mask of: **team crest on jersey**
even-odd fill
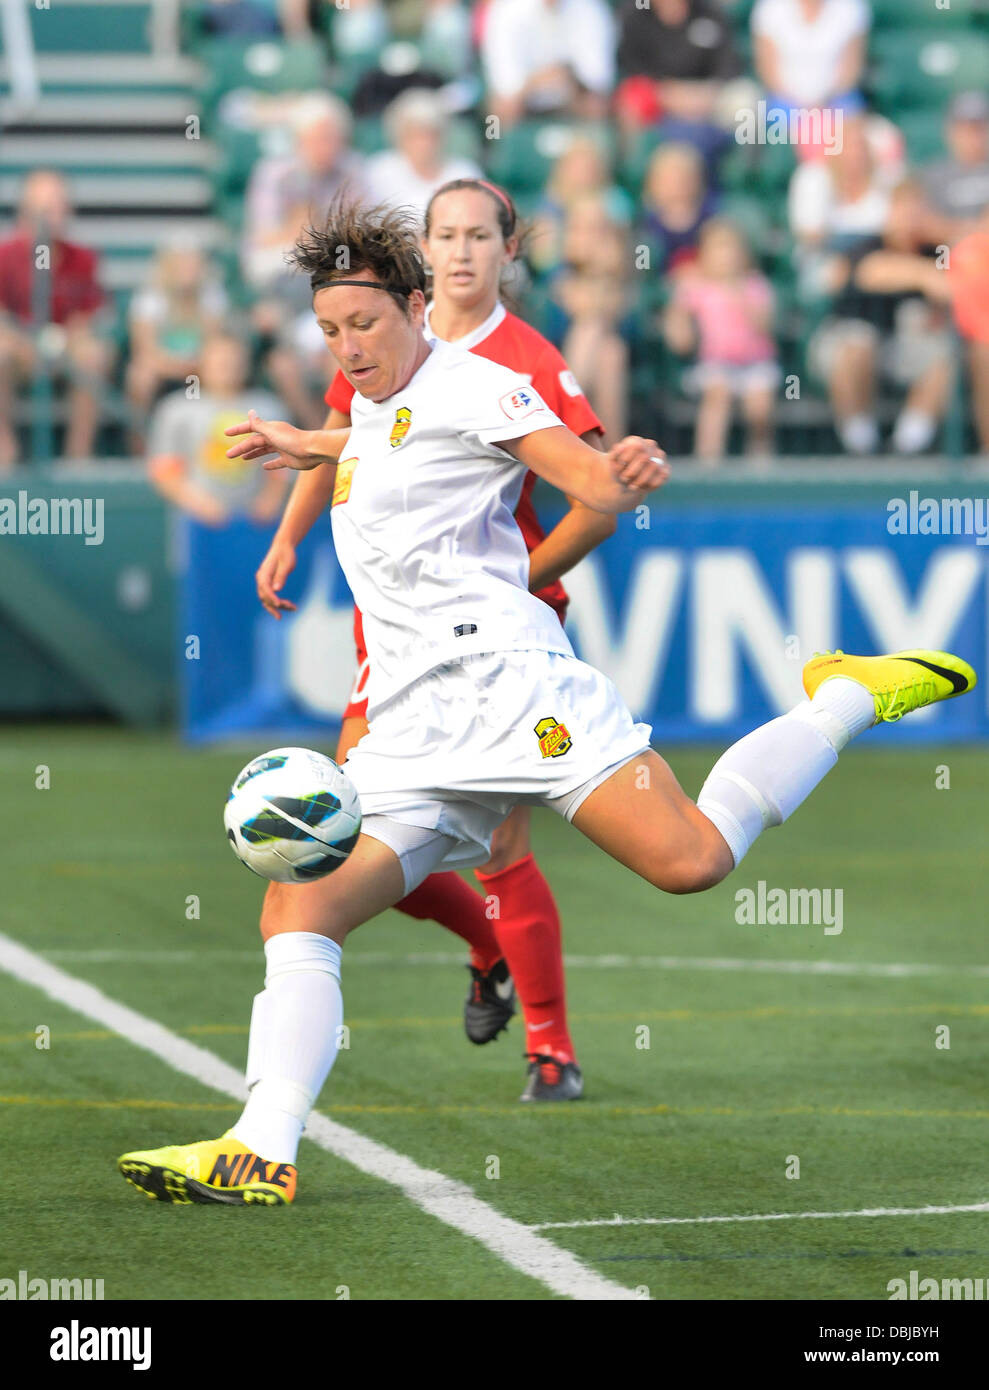
[[[396,410],[395,420],[389,438],[390,447],[394,448],[400,445],[409,431],[411,423],[411,412],[409,408],[401,407]]]
[[[540,750],[543,758],[563,756],[572,748],[572,741],[566,726],[559,723],[555,718],[547,717],[540,720],[535,727],[535,731],[538,737]]]
[[[337,466],[331,503],[331,508],[347,502],[350,494],[354,469],[358,461],[357,457],[352,457],[338,462]]]

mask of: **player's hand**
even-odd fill
[[[290,543],[275,539],[256,573],[256,585],[258,597],[264,608],[276,618],[280,619],[281,611],[296,611],[296,605],[278,594],[285,581],[294,569],[296,564],[296,549]]]
[[[225,429],[225,436],[246,436],[226,451],[227,458],[259,459],[274,453],[276,458],[266,460],[262,465],[267,471],[286,467],[298,470],[309,470],[319,465],[322,460],[309,455],[310,432],[301,430],[283,421],[265,421],[252,410],[247,419]]]
[[[614,445],[608,452],[607,458],[612,468],[625,487],[644,493],[650,492],[662,486],[670,476],[670,467],[665,454],[654,440],[633,436],[627,436]]]

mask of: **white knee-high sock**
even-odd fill
[[[289,932],[273,936],[264,943],[267,966],[264,991],[255,998],[249,1038],[247,1080],[250,1092],[246,1107],[233,1128],[234,1136],[268,1162],[294,1163],[301,1134],[310,1110],[336,1058],[343,1014],[340,974],[341,948],[337,943],[317,933]]]
[[[836,676],[820,685],[813,698],[757,729],[730,747],[713,767],[697,799],[697,807],[713,822],[731,849],[736,867],[763,829],[783,822],[806,798],[836,762],[839,753],[849,741],[875,722],[874,698],[858,682]]]

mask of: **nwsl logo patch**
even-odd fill
[[[499,404],[506,417],[514,421],[521,420],[539,411],[547,409],[538,393],[530,387],[520,387],[514,391],[500,397]]]

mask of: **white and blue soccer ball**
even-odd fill
[[[276,748],[250,761],[234,780],[224,811],[224,824],[230,845],[240,861],[255,873],[274,882],[302,884],[326,876],[344,862],[356,844],[361,827],[361,810],[357,791],[342,769],[327,756],[302,748]]]

